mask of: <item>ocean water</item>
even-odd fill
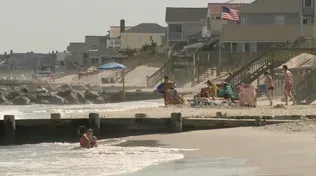
[[[138,171],[146,167],[164,162],[181,159],[185,156],[179,152],[187,150],[183,149],[165,148],[153,147],[124,147],[116,146],[114,145],[125,141],[118,139],[112,139],[110,140],[101,140],[97,148],[89,149],[83,149],[78,147],[78,143],[73,144],[67,143],[45,143],[28,145],[12,146],[4,146],[0,147],[0,174],[6,176],[56,176],[95,175],[99,176],[114,175],[121,175],[125,173],[134,172]]]
[[[41,119],[50,118],[50,113],[61,113],[62,117],[79,117],[83,118],[88,116],[86,115],[91,112],[100,112],[98,113],[113,111],[123,111],[135,109],[139,108],[156,107],[164,105],[153,100],[149,100],[147,101],[135,101],[131,102],[113,103],[104,104],[74,105],[41,105],[35,104],[37,105],[19,106],[0,106],[0,119],[3,119],[3,115],[15,115],[16,119]]]
[[[110,175],[133,176],[197,176],[254,176],[257,168],[250,167],[246,167],[247,160],[243,159],[223,158],[216,158],[184,157],[184,152],[192,152],[199,149],[164,148],[158,147],[120,146],[116,145],[126,141],[120,139],[99,140],[99,147],[91,149],[84,149],[78,146],[78,143],[50,143],[32,144],[16,146],[0,146],[0,174],[6,176],[85,176],[89,175],[106,176]]]
[[[246,159],[224,158],[218,158],[196,157],[185,157],[184,159],[167,162],[158,165],[154,165],[146,168],[137,172],[129,173],[123,175],[126,176],[170,176],[228,176],[256,176],[257,167],[250,167],[244,166],[248,163]]]

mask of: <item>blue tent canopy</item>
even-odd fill
[[[110,62],[112,63],[108,63],[103,65],[97,68],[100,70],[104,70],[119,69],[124,69],[128,68],[126,66],[115,62]]]

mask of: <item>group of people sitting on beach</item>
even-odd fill
[[[209,80],[204,83],[208,86],[201,88],[199,93],[193,96],[193,101],[202,101],[215,100],[217,96],[225,99],[230,102],[234,102],[234,98],[232,96],[237,95],[233,91],[231,86],[228,83],[224,82],[213,83],[213,82]],[[175,84],[171,81],[170,81],[168,76],[165,76],[163,83],[160,84],[155,91],[156,92],[163,94],[165,105],[180,105],[184,103],[183,97],[179,94],[175,88]],[[284,85],[283,89],[285,98],[285,105],[288,105],[288,96],[293,101],[293,105],[297,104],[296,103],[294,97],[292,94],[293,81],[293,77],[292,73],[288,70],[288,66],[283,64],[284,78]],[[273,105],[274,87],[274,83],[273,85],[274,80],[269,72],[264,73],[265,78],[264,83],[265,88],[264,92],[268,98],[271,107]],[[256,101],[258,90],[253,93],[252,89],[249,89],[247,95],[246,95],[248,99],[251,99],[251,101]],[[248,88],[249,86],[252,88],[249,83]]]
[[[159,85],[155,91],[156,92],[163,94],[165,105],[180,105],[184,103],[184,98],[183,100],[182,95],[179,94],[175,88],[175,84],[171,81],[170,81],[168,76],[164,76],[164,81]]]
[[[218,97],[221,97],[227,100],[230,96],[229,97],[229,93],[227,89],[228,83],[224,82],[222,82],[214,83],[209,80],[208,80],[204,83],[208,86],[202,88],[198,94],[194,95],[193,99],[195,100],[206,99],[215,100],[217,96]]]
[[[80,136],[80,142],[79,140],[80,145],[82,148],[86,148],[91,149],[89,148],[97,147],[97,138],[93,135],[93,131],[92,129],[88,129],[86,132],[86,128],[83,126],[79,126],[78,129],[78,133]]]

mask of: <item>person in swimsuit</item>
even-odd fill
[[[293,105],[297,104],[296,103],[296,102],[291,92],[292,91],[293,83],[293,77],[292,73],[288,70],[288,66],[287,65],[283,65],[284,74],[285,78],[284,83],[284,93],[286,104],[284,105],[288,105],[288,97],[290,97],[293,102]]]
[[[160,93],[164,95],[164,100],[166,106],[168,104],[166,90],[170,89],[170,88],[175,86],[173,82],[170,81],[168,76],[164,76],[164,82],[159,85],[154,92],[156,92]]]
[[[212,83],[210,80],[206,80],[208,81],[204,83],[207,84],[207,89],[209,93],[210,97],[212,97],[212,98],[214,101],[216,96],[217,98],[217,92],[218,88],[217,88],[216,84]]]
[[[83,126],[79,126],[78,129],[78,133],[81,137],[80,138],[80,146],[84,148],[88,148],[89,150],[90,146],[90,141],[86,133],[86,128]]]
[[[268,99],[269,99],[270,105],[271,107],[273,104],[272,100],[273,96],[273,93],[274,89],[272,76],[271,76],[269,72],[265,72],[264,74],[265,78],[265,81],[264,82],[266,86],[267,90],[266,94]]]
[[[90,146],[91,148],[96,147],[97,147],[97,139],[93,134],[93,130],[92,129],[88,129],[87,134],[87,136],[90,142]]]

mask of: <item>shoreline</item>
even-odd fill
[[[222,129],[199,131],[195,131],[172,134],[164,134],[137,136],[123,138],[131,144],[135,141],[157,140],[159,145],[163,147],[193,149],[197,148],[200,150],[183,152],[184,156],[184,160],[192,158],[209,159],[229,158],[234,159],[243,159],[247,161],[239,167],[244,168],[258,168],[255,174],[265,174],[304,175],[312,175],[316,172],[316,168],[313,163],[316,161],[316,150],[315,152],[316,141],[314,132],[293,132],[289,133],[284,131],[272,131],[269,129],[263,129],[263,127],[253,128],[255,127],[242,127],[238,128]],[[160,163],[161,167],[155,167],[157,172],[166,166],[171,163]],[[138,172],[139,174],[148,172],[149,170],[145,169]],[[204,169],[202,168],[194,168],[197,169]],[[181,164],[177,166],[181,167]]]

